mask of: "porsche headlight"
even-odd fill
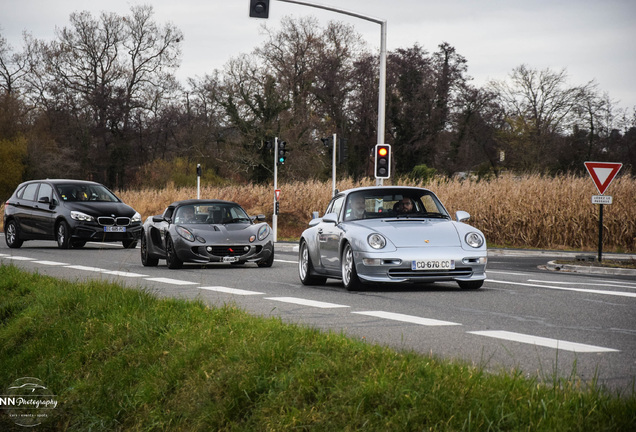
[[[94,218],[91,216],[82,212],[76,211],[71,211],[71,218],[75,220],[89,222],[94,221]]]
[[[266,238],[269,234],[269,228],[267,225],[263,225],[259,228],[258,233],[258,240],[261,241]]]
[[[470,246],[474,248],[478,248],[482,246],[484,243],[484,238],[479,233],[475,232],[471,232],[467,234],[466,233],[465,239],[466,243]]]
[[[137,222],[141,222],[141,216],[137,211],[132,218],[131,221],[133,223]]]
[[[182,237],[187,240],[192,242],[196,239],[192,232],[185,228],[180,226],[176,226],[176,232]]]
[[[372,248],[377,249],[381,249],[385,247],[386,245],[386,239],[381,235],[377,233],[372,233],[374,234],[369,235],[367,239],[368,243]]]

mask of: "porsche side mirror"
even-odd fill
[[[464,211],[457,211],[455,215],[458,222],[465,222],[469,220],[470,219],[470,215],[468,212]]]

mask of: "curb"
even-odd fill
[[[611,275],[636,276],[636,269],[615,268],[609,267],[582,266],[567,264],[558,264],[554,261],[549,261],[545,267],[545,269],[553,271],[572,272],[590,274]]]

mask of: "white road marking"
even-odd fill
[[[608,348],[553,339],[505,331],[472,331],[467,333],[500,339],[547,347],[556,349],[581,353],[619,352],[619,350]]]
[[[487,282],[526,286],[558,290],[580,292],[594,294],[601,294],[619,296],[636,298],[636,293],[624,292],[597,290],[588,289],[572,288],[555,286],[534,284],[516,282],[495,280],[491,279],[487,279]]]
[[[636,288],[636,283],[623,282],[603,283],[585,283],[562,281],[546,281],[529,279],[528,282],[535,282],[566,285],[571,285],[573,284],[581,286],[603,286],[625,288]]]
[[[32,261],[36,259],[34,258],[19,256],[12,256],[6,255],[2,257],[4,258],[19,261]]]
[[[103,270],[102,273],[107,274],[119,276],[135,278],[140,277],[145,277],[149,275],[147,275],[129,272],[119,271]]]
[[[273,261],[277,262],[290,263],[297,264],[298,262],[299,261],[295,261],[285,260],[276,259]]]
[[[150,281],[163,283],[177,285],[196,285],[199,283],[195,282],[194,282],[179,280],[168,278],[146,278],[146,280]]]
[[[71,268],[73,269],[87,271],[100,272],[109,271],[107,270],[95,267],[84,266],[80,265],[68,265],[67,268]]]
[[[352,312],[355,314],[365,315],[392,320],[411,323],[416,324],[427,326],[438,326],[459,325],[463,324],[451,322],[408,315],[396,313],[381,311],[365,311],[363,312]]]
[[[347,308],[351,306],[349,306],[317,301],[310,300],[292,297],[274,297],[272,298],[266,298],[266,300],[271,300],[284,302],[289,303],[320,308]]]
[[[240,295],[262,295],[266,293],[244,290],[232,288],[220,286],[210,286],[206,287],[198,287],[201,289],[231,294]]]
[[[39,264],[51,266],[66,266],[70,265],[68,263],[64,263],[52,261],[34,261],[34,263]]]
[[[487,268],[487,274],[502,274],[507,275],[522,276],[526,276],[530,273],[520,273],[504,271],[500,271],[488,270]]]

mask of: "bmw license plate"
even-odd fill
[[[455,260],[415,260],[411,262],[411,269],[415,271],[440,270],[450,270],[455,269]]]
[[[112,232],[119,233],[126,232],[126,227],[120,226],[105,226],[104,228],[104,232]]]
[[[228,262],[230,263],[234,262],[238,262],[238,257],[232,256],[226,256],[222,258],[222,262]]]

